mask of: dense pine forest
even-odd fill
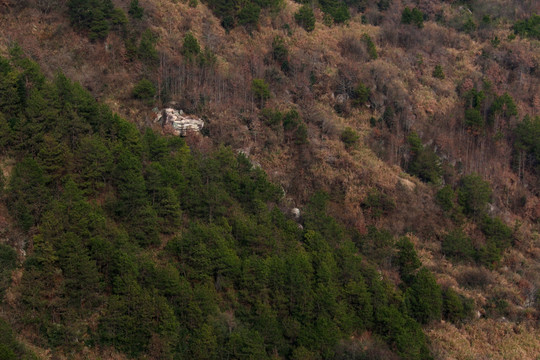
[[[338,359],[537,359],[540,347],[540,18],[535,1],[493,0],[441,1],[359,0],[289,1],[171,0],[0,0],[0,360],[31,359]],[[206,122],[201,132],[178,137],[154,119],[167,106],[198,116]]]

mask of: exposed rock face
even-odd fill
[[[155,122],[160,122],[164,128],[169,128],[175,135],[182,136],[186,136],[190,132],[200,132],[204,126],[204,122],[202,119],[192,116],[184,115],[183,110],[178,110],[171,108],[165,108],[156,116]]]

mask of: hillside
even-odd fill
[[[492,0],[452,1],[323,1],[305,4],[288,1],[244,2],[147,0],[131,1],[87,0],[1,0],[0,7],[0,117],[2,188],[0,251],[1,271],[0,358],[144,358],[439,359],[535,359],[540,351],[540,15],[540,7],[536,1]],[[181,138],[170,135],[154,121],[155,111],[171,105],[206,121],[202,133]]]

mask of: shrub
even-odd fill
[[[446,212],[448,212],[454,209],[455,205],[454,200],[455,202],[455,193],[451,186],[450,185],[446,185],[437,192],[435,197],[436,201],[442,209]]]
[[[249,2],[239,11],[237,16],[239,24],[251,28],[258,24],[261,9],[259,6],[253,3]]]
[[[489,182],[485,181],[477,174],[471,174],[463,177],[460,182],[458,193],[458,203],[463,207],[463,211],[468,215],[479,215],[483,213],[491,197],[492,191]]]
[[[475,133],[479,133],[483,130],[484,126],[484,120],[479,110],[475,108],[470,108],[465,111],[465,123],[468,128]]]
[[[461,28],[461,30],[467,33],[471,33],[476,30],[477,26],[472,16],[469,16],[465,22],[463,24]]]
[[[131,0],[129,8],[128,13],[133,19],[142,19],[142,18],[144,14],[144,8],[142,8],[139,4],[139,0]]]
[[[296,109],[292,109],[283,115],[283,127],[285,131],[289,131],[293,130],[297,128],[301,122],[299,113]]]
[[[486,238],[486,245],[479,250],[479,259],[481,264],[489,268],[494,268],[501,260],[503,252],[511,245],[512,239],[512,230],[507,226],[498,218],[493,218],[485,216],[480,227]]]
[[[355,89],[354,89],[352,98],[353,100],[353,105],[358,106],[360,106],[368,102],[369,98],[371,94],[371,90],[366,86],[362,83],[359,83]]]
[[[296,23],[303,28],[308,32],[314,31],[315,26],[315,17],[312,9],[309,4],[304,4],[294,15]]]
[[[280,36],[275,36],[272,43],[272,56],[274,60],[280,63],[287,60],[288,56],[288,50],[282,37]]]
[[[469,288],[484,288],[493,283],[493,278],[490,272],[483,268],[471,268],[461,272],[457,277],[457,279],[460,285]]]
[[[430,149],[425,149],[415,156],[409,165],[408,170],[409,173],[416,176],[425,182],[430,182],[435,184],[439,184],[442,173],[442,170],[439,157]]]
[[[272,43],[272,56],[273,60],[277,62],[280,66],[283,72],[287,73],[290,69],[289,67],[288,54],[288,50],[282,37],[276,36]]]
[[[416,7],[412,9],[405,7],[405,8],[402,13],[402,15],[401,22],[405,24],[413,24],[417,26],[418,28],[422,28],[423,26],[424,14],[417,8]]]
[[[444,73],[441,65],[436,65],[433,71],[432,76],[435,78],[441,79],[441,80],[445,78],[445,74]]]
[[[296,145],[308,144],[308,135],[307,126],[303,123],[301,123],[297,128],[294,135]]]
[[[158,52],[155,47],[157,41],[157,37],[148,29],[143,32],[139,46],[137,52],[137,54],[140,60],[147,63],[147,64],[152,65],[156,63],[159,58]]]
[[[394,238],[390,232],[384,229],[378,229],[373,226],[368,226],[368,233],[361,237],[361,248],[364,255],[377,263],[382,263],[383,261],[390,260],[392,256],[392,250],[394,246]]]
[[[99,40],[106,38],[112,25],[118,25],[119,23],[125,23],[125,16],[122,10],[114,7],[110,0],[69,0],[67,4],[68,8],[68,13],[72,25],[78,29],[88,31],[88,36],[92,41]]]
[[[390,0],[379,0],[379,3],[378,1],[377,5],[380,11],[384,11],[389,9],[390,6],[392,1]]]
[[[533,117],[525,116],[522,122],[517,125],[515,132],[516,139],[514,144],[514,148],[516,151],[516,161],[523,164],[523,167],[529,168],[539,174],[540,174],[540,116]]]
[[[442,314],[442,296],[440,287],[436,282],[434,275],[427,268],[421,268],[410,286],[406,291],[404,299],[406,308],[410,315],[422,324],[426,324],[432,321],[440,319]]]
[[[264,101],[270,98],[270,91],[269,86],[264,79],[253,79],[252,82],[251,88],[254,95],[255,99],[261,103],[261,108],[264,103]]]
[[[513,116],[517,115],[517,107],[513,98],[509,94],[505,92],[504,94],[499,97],[497,97],[491,106],[489,110],[488,123],[489,125],[493,125],[497,116],[501,116],[503,119],[508,120]]]
[[[4,295],[4,291],[8,286],[10,282],[11,278],[11,270],[15,269],[17,259],[17,255],[14,249],[7,245],[0,243],[0,302]]]
[[[336,0],[320,0],[319,2],[323,12],[331,17],[335,23],[342,23],[346,21],[350,18],[350,14],[347,6],[343,3]]]
[[[451,288],[448,288],[442,291],[443,303],[443,318],[454,323],[458,323],[463,321],[472,317],[473,312],[474,308],[474,301],[471,299],[457,293]]]
[[[347,127],[342,131],[341,136],[341,140],[345,145],[346,149],[354,146],[358,140],[360,136],[359,135],[356,131],[349,127]]]
[[[408,316],[403,314],[395,307],[384,306],[376,310],[376,331],[388,342],[393,344],[397,353],[401,359],[408,360],[423,360],[432,359],[428,349],[426,337],[418,323]]]
[[[151,101],[155,95],[156,91],[155,87],[151,81],[147,79],[143,79],[136,84],[133,90],[133,97],[137,99]]]
[[[505,249],[511,245],[512,239],[512,229],[502,222],[500,218],[493,218],[486,216],[483,220],[481,225],[481,229],[484,234],[488,240],[494,243],[497,247],[501,249]]]
[[[416,271],[422,264],[415,251],[414,246],[410,240],[406,237],[401,237],[396,244],[396,248],[398,249],[398,253],[396,259],[397,266],[398,266],[401,278],[404,283],[410,285],[413,281],[415,277]]]
[[[387,195],[381,192],[376,189],[372,189],[368,194],[368,195],[362,204],[363,208],[368,210],[369,214],[374,218],[378,218],[384,214],[386,215],[396,207],[394,200]]]
[[[368,53],[371,59],[374,60],[378,58],[378,56],[375,44],[374,43],[370,36],[367,34],[363,34],[362,38],[364,41],[367,47]]]
[[[235,25],[235,21],[233,16],[229,15],[228,15],[224,17],[223,18],[221,21],[221,26],[225,29],[228,34],[232,28],[233,29]]]
[[[462,230],[458,229],[450,232],[444,237],[442,244],[442,250],[443,254],[449,257],[454,261],[473,261],[476,255],[476,251],[474,247],[471,239],[464,234]]]
[[[274,110],[270,108],[265,108],[261,110],[260,115],[261,118],[267,125],[272,126],[280,125],[283,120],[283,114],[278,110]]]
[[[438,183],[442,175],[442,168],[438,156],[430,149],[424,148],[419,137],[416,132],[412,132],[407,139],[411,148],[412,158],[408,166],[407,171],[411,174],[419,177],[424,182]]]
[[[182,53],[187,59],[191,60],[199,54],[201,50],[198,41],[191,32],[188,32],[184,37],[183,41],[182,52]]]
[[[516,22],[513,27],[514,32],[519,35],[523,37],[529,37],[534,38],[540,40],[540,15],[533,14],[527,19],[522,20]]]

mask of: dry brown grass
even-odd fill
[[[450,323],[440,322],[426,331],[432,343],[432,349],[437,359],[447,359],[466,360],[473,359],[536,360],[540,351],[540,333],[538,329],[525,325],[517,325],[512,323],[487,319],[480,319],[459,327]]]

